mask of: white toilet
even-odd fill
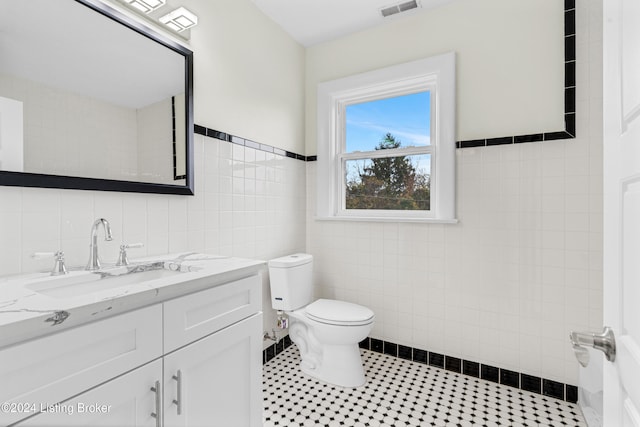
[[[308,254],[294,254],[269,261],[270,288],[273,309],[285,311],[289,318],[289,336],[299,349],[301,356],[301,371],[322,381],[344,387],[357,387],[363,385],[366,381],[358,344],[370,334],[374,320],[374,314],[372,310],[359,305],[341,301],[325,299],[313,300],[312,278],[313,266],[313,257]]]

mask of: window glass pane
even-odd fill
[[[345,204],[346,209],[412,210],[430,210],[430,179],[431,155],[418,155],[387,157],[368,159],[345,160],[346,197]]]
[[[429,90],[412,94],[349,105],[345,109],[346,120],[345,137],[346,143],[345,152],[366,151],[377,150],[388,134],[392,135],[399,148],[430,145],[431,107]]]

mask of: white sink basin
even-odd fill
[[[82,271],[76,271],[60,276],[52,276],[35,281],[24,286],[30,290],[54,298],[67,298],[80,296],[146,282],[162,278],[183,274],[181,271],[162,268],[160,267],[147,269],[143,266],[143,268],[127,267],[117,267],[96,272]]]

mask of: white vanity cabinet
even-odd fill
[[[41,411],[41,407],[49,407],[97,386],[162,356],[162,305],[154,305],[40,338],[28,341],[0,350],[0,426],[7,426]],[[40,425],[47,426],[57,425],[45,421],[51,413],[38,415]],[[143,385],[136,386],[141,390],[149,389]]]
[[[257,427],[262,425],[262,378],[262,342],[261,285],[257,275],[234,282],[232,286],[222,286],[172,300],[164,304],[164,371],[164,426],[169,427]],[[195,338],[205,337],[194,342]]]
[[[0,350],[0,403],[15,404],[16,412],[0,411],[0,426],[142,426],[159,427],[190,426],[258,427],[262,424],[261,373],[262,349],[261,279],[258,272],[252,276],[172,299],[150,306],[16,345]],[[36,405],[26,410],[18,405]]]
[[[155,383],[162,375],[162,359],[154,361],[84,393],[77,397],[59,404],[52,405],[43,412],[16,425],[23,427],[52,427],[56,426],[81,427],[93,426],[116,427],[157,427],[158,421],[151,414],[156,412],[156,406],[160,403],[156,400]]]
[[[164,359],[164,426],[169,427],[255,427],[262,425],[261,372],[261,337],[251,331],[261,330],[262,324],[261,316],[254,316],[168,355]]]

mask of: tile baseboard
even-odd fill
[[[359,343],[359,347],[365,349],[424,364],[505,385],[572,403],[577,403],[578,397],[578,390],[576,386],[497,367],[425,350],[401,345],[374,338],[367,338]]]
[[[271,345],[263,350],[263,355],[262,360],[263,365],[274,358],[281,353],[286,349],[292,345],[293,343],[288,335],[286,335],[277,342]]]
[[[576,386],[497,367],[425,350],[406,346],[370,337],[359,343],[360,348],[419,363],[440,368],[465,375],[505,385],[572,403],[577,403],[578,397],[578,390]],[[263,364],[267,363],[293,344],[291,338],[287,335],[263,350]]]

